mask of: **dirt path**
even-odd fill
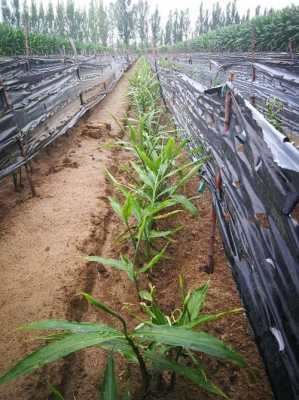
[[[0,262],[1,270],[0,293],[0,316],[2,323],[0,327],[0,373],[37,346],[27,333],[23,335],[15,329],[22,324],[36,320],[50,318],[89,321],[110,321],[103,313],[97,313],[78,296],[79,291],[89,292],[120,312],[125,303],[136,304],[134,289],[124,273],[99,266],[84,263],[83,256],[92,254],[116,258],[121,251],[124,255],[129,251],[126,246],[120,247],[116,240],[123,228],[119,220],[111,211],[108,200],[114,188],[105,181],[104,169],[108,167],[119,180],[129,181],[125,167],[131,156],[123,150],[112,149],[103,145],[114,140],[110,137],[119,135],[119,129],[110,114],[121,117],[128,108],[127,93],[128,83],[125,76],[113,92],[83,121],[76,127],[70,137],[62,137],[48,155],[43,154],[34,166],[34,178],[40,198],[31,198],[27,188],[20,193],[13,194],[11,181],[0,188]],[[164,311],[169,313],[180,305],[178,282],[179,273],[185,276],[188,287],[194,289],[210,278],[211,286],[204,312],[209,313],[240,307],[240,300],[228,266],[219,235],[216,246],[215,273],[210,277],[204,272],[210,228],[211,199],[207,192],[196,202],[201,216],[194,219],[184,213],[170,223],[184,225],[184,230],[169,249],[169,257],[149,277],[159,293],[159,302]],[[50,400],[48,383],[57,385],[67,400],[95,400],[99,398],[99,385],[103,372],[106,355],[99,349],[92,348],[75,354],[0,389],[0,400]],[[222,361],[203,357],[208,372],[233,400],[270,400],[272,395],[244,313],[240,313],[208,326],[209,331],[234,346],[247,359],[250,369],[242,370]],[[175,393],[161,394],[161,400],[214,400],[215,397],[202,393],[188,382],[179,379]],[[91,127],[103,122],[111,123],[112,130],[95,139],[81,133],[99,133]],[[122,386],[126,380],[126,371],[120,357],[116,356],[119,382]],[[196,178],[186,186],[186,195],[191,196],[197,193],[198,179]],[[140,380],[137,370],[132,370],[133,387],[138,387]]]
[[[91,291],[97,274],[95,269],[87,268],[82,256],[89,254],[98,253],[105,242],[107,225],[110,217],[110,212],[107,206],[107,190],[104,173],[105,168],[111,166],[113,161],[110,150],[98,148],[108,138],[107,134],[101,139],[82,136],[82,132],[91,124],[106,122],[112,125],[111,135],[118,135],[119,129],[110,114],[120,117],[127,111],[127,93],[128,83],[127,76],[133,73],[134,67],[118,84],[112,93],[84,120],[80,122],[69,137],[61,138],[50,151],[50,155],[42,154],[38,163],[34,163],[34,179],[39,197],[32,199],[26,187],[21,193],[14,194],[11,182],[1,183],[0,202],[0,266],[1,270],[0,291],[0,371],[2,372],[36,346],[27,336],[15,329],[24,323],[47,318],[67,318],[80,320],[85,310],[77,295],[80,290]],[[61,383],[64,390],[68,390],[68,376],[72,374],[72,356],[68,361],[58,363],[32,375],[0,388],[0,400],[29,400],[48,399],[48,376],[51,383]]]

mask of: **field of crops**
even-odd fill
[[[298,260],[299,140],[299,62],[286,53],[190,54],[164,53],[159,57],[155,52],[138,59],[136,55],[102,56],[69,58],[43,57],[7,58],[0,59],[0,220],[3,227],[0,231],[2,278],[1,317],[8,321],[0,334],[5,339],[0,347],[0,397],[4,400],[67,399],[101,400],[138,399],[210,400],[217,398],[241,400],[297,399],[299,395],[298,312],[299,282]],[[21,179],[24,168],[32,193]],[[14,331],[21,324],[25,330]]]

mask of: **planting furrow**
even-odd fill
[[[78,292],[92,288],[97,274],[94,268],[86,267],[84,255],[95,253],[105,236],[105,227],[109,222],[109,210],[105,205],[106,189],[104,172],[110,161],[110,152],[98,149],[108,135],[117,135],[118,129],[112,118],[110,113],[121,115],[126,111],[126,102],[127,82],[125,76],[112,93],[94,111],[85,121],[81,121],[69,138],[63,138],[51,148],[49,155],[45,154],[34,164],[36,184],[40,197],[32,200],[26,188],[22,193],[11,194],[11,182],[3,186],[0,195],[0,200],[5,205],[2,219],[1,249],[0,260],[2,274],[0,292],[2,321],[7,321],[2,325],[0,350],[2,355],[0,363],[1,372],[14,363],[27,352],[36,348],[36,344],[27,333],[16,331],[18,327],[35,319],[60,318],[81,319],[84,313],[84,307],[78,298]],[[48,383],[68,385],[67,379],[60,376],[64,365],[60,362],[19,380],[15,383],[0,387],[0,398],[4,400],[12,399],[17,400],[45,399],[49,393]],[[111,132],[101,132],[100,127],[96,137],[87,133],[88,125],[99,125],[103,122],[111,122]],[[93,232],[96,226],[98,231]]]

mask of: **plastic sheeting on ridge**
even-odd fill
[[[12,173],[31,159],[50,143],[69,129],[91,108],[104,98],[128,67],[131,61],[127,57],[109,56],[94,56],[92,57],[80,57],[76,60],[65,58],[14,58],[0,59],[0,78],[2,82],[2,88],[0,85],[0,179]]]
[[[195,81],[178,70],[159,67],[158,75],[166,102],[184,136],[188,139],[192,155],[196,158],[198,146],[203,146],[211,157],[204,170],[203,177],[208,183],[212,193],[224,244],[240,294],[255,334],[255,339],[263,358],[276,400],[299,400],[299,206],[299,151],[279,132],[230,84],[205,90]],[[229,128],[225,133],[224,120],[224,94],[228,89],[232,96],[232,108]],[[218,191],[215,185],[215,177],[220,171],[222,179],[222,191]]]
[[[224,84],[230,71],[234,71],[234,85],[246,99],[255,99],[255,107],[264,114],[266,111],[266,100],[270,98],[278,98],[283,107],[283,111],[279,113],[285,135],[292,141],[295,141],[299,147],[299,61],[290,59],[288,55],[284,53],[259,53],[253,56],[251,53],[241,54],[223,54],[223,55],[204,53],[194,53],[192,56],[192,64],[188,63],[189,57],[175,54],[166,57],[173,61],[175,66],[178,70],[204,85],[206,88],[215,86],[218,84]],[[255,81],[251,79],[255,73]]]

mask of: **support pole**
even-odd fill
[[[214,251],[216,235],[217,218],[216,213],[215,207],[212,202],[211,219],[211,225],[210,236],[208,252],[208,261],[205,270],[208,274],[210,274],[214,273]],[[221,195],[222,186],[222,182],[221,173],[219,172],[216,177],[215,179],[216,187],[217,192]]]
[[[13,182],[14,186],[15,192],[19,192],[20,191],[18,187],[18,177],[16,172],[15,171],[12,175]]]
[[[253,28],[252,35],[252,39],[251,48],[252,52],[251,56],[252,66],[252,82],[255,82],[256,80],[256,68],[254,62],[255,64],[256,53],[255,55],[256,47],[256,33],[255,28]],[[256,98],[254,94],[250,97],[251,103],[254,107],[256,103]]]
[[[208,261],[205,270],[207,273],[212,274],[214,271],[214,248],[216,236],[217,217],[215,207],[212,203],[211,218],[211,227],[209,244],[208,255]],[[224,112],[224,133],[228,132],[230,125],[232,109],[232,94],[230,90],[228,90],[225,95]],[[215,185],[216,191],[221,199],[222,196],[222,179],[220,171],[219,171],[215,178]],[[233,71],[231,72],[229,77],[229,81],[233,83],[234,77]]]
[[[36,192],[31,176],[29,167],[27,163],[25,163],[25,167],[26,175],[30,188],[33,197],[37,196],[36,195]],[[24,147],[20,140],[18,142],[21,152],[22,158],[23,156],[25,160],[26,155]]]
[[[155,63],[154,61],[156,75],[159,83],[160,93],[164,105],[166,110],[168,110],[168,109],[165,97],[164,96],[161,84],[160,77],[158,71],[157,59],[155,57]]]

